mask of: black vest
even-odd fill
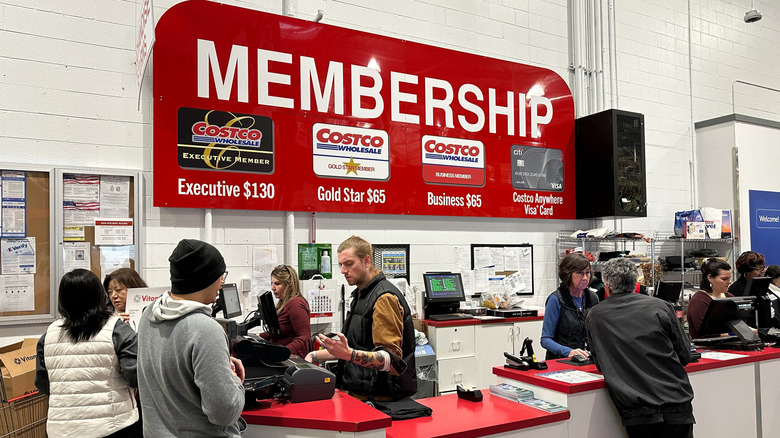
[[[583,309],[581,312],[575,305],[567,286],[562,284],[552,295],[556,296],[560,305],[560,316],[553,340],[557,343],[573,349],[585,349],[585,343],[587,336],[585,325],[585,320],[590,309],[598,303],[598,296],[593,292],[588,289],[583,290]],[[546,359],[557,359],[549,350],[546,355]]]
[[[364,367],[340,359],[337,374],[337,388],[369,397],[383,396],[398,399],[413,395],[417,388],[415,364],[415,337],[411,311],[403,295],[385,278],[384,274],[378,273],[363,290],[353,290],[350,310],[345,321],[343,330],[351,348],[364,351],[374,351],[375,347],[372,334],[374,306],[379,297],[389,292],[395,295],[403,309],[402,358],[407,368],[398,376],[392,376],[390,373]]]

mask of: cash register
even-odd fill
[[[458,313],[460,302],[465,301],[465,294],[461,274],[456,272],[427,272],[423,274],[423,279],[425,287],[425,293],[424,306],[426,318],[435,321],[445,321],[471,319],[473,316],[462,313]]]
[[[240,301],[229,296],[233,291],[233,287],[223,288],[217,301],[217,305],[222,307],[224,319],[218,319],[229,337],[233,356],[241,360],[245,369],[244,387],[248,404],[260,399],[276,398],[288,400],[294,403],[309,401],[329,399],[333,397],[335,390],[335,375],[326,369],[310,364],[298,356],[292,356],[288,348],[279,344],[267,341],[259,336],[248,333],[249,330],[263,324],[267,332],[278,338],[281,332],[271,291],[266,291],[258,297],[258,314],[243,323],[237,323],[226,316],[234,314],[235,306],[240,306]]]
[[[708,307],[698,332],[698,338],[692,340],[692,344],[713,349],[746,350],[762,350],[764,346],[763,342],[746,322],[755,322],[756,315],[755,296],[742,296],[740,297],[732,297],[712,299]]]

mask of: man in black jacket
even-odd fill
[[[657,298],[635,293],[637,273],[634,263],[627,259],[618,258],[608,261],[602,271],[602,279],[605,283],[607,299],[591,310],[586,319],[586,326],[592,357],[598,368],[603,374],[608,391],[630,438],[649,437],[687,438],[692,436],[692,429],[695,422],[692,410],[693,391],[684,367],[691,359],[690,343],[670,303]]]

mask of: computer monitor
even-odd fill
[[[746,322],[754,322],[756,315],[756,297],[750,296],[732,297],[713,299],[710,303],[701,324],[698,333],[699,338],[719,336],[723,333],[734,333],[743,341],[761,341],[757,334],[753,332]]]
[[[757,297],[756,303],[757,313],[757,328],[780,328],[780,298],[768,289],[771,282],[771,277],[755,277],[747,279],[746,294]]]
[[[277,313],[274,303],[273,294],[271,291],[264,291],[258,298],[258,304],[261,315],[265,325],[265,331],[277,340],[281,338],[281,331]]]
[[[461,301],[465,301],[465,294],[463,286],[461,274],[448,272],[431,272],[423,274],[423,278],[425,287],[425,307],[427,315],[447,313],[454,313],[459,307]]]
[[[226,284],[228,283],[222,285],[222,287],[219,291],[217,302],[218,308],[222,311],[224,318],[228,319],[243,315],[242,311],[238,289],[235,283]]]
[[[676,303],[679,301],[682,290],[684,285],[682,281],[660,281],[657,288],[654,296],[656,297],[672,303]]]
[[[746,285],[742,294],[744,296],[757,296],[755,297],[766,295],[769,291],[769,285],[771,282],[771,277],[755,277],[753,278],[748,278]]]

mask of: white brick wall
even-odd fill
[[[152,95],[153,65],[148,69],[139,112],[135,88],[134,43],[137,0],[0,0],[0,143],[4,162],[131,169],[144,171],[145,209],[141,272],[153,286],[167,283],[167,255],[181,237],[203,238],[203,210],[151,208]],[[743,0],[691,0],[692,84],[689,71],[687,2],[672,0],[616,2],[619,108],[643,113],[646,120],[649,217],[606,222],[628,231],[650,232],[671,229],[673,212],[690,206],[691,119],[699,121],[731,113],[734,79],[780,89],[780,28],[777,2],[759,1],[756,5],[765,19],[749,25],[741,20],[750,3]],[[324,23],[549,68],[572,84],[569,69],[568,0],[290,0],[291,16],[311,21],[319,8],[325,11]],[[317,241],[336,244],[354,232],[378,243],[412,243],[413,282],[420,286],[420,274],[425,270],[451,268],[453,261],[452,246],[473,243],[534,243],[537,303],[555,286],[554,238],[557,230],[594,227],[596,222],[458,218],[419,216],[370,216],[317,214]],[[252,245],[284,246],[284,212],[213,211],[214,241],[225,253],[233,281],[250,275]],[[780,94],[737,84],[736,112],[780,120]],[[236,0],[223,3],[281,14],[282,0]],[[295,238],[299,244],[309,240],[311,224],[310,213],[296,213]],[[156,20],[178,0],[154,0]],[[609,11],[604,0],[603,14]]]

